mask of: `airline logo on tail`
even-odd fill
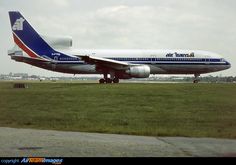
[[[12,30],[23,30],[23,22],[26,20],[22,18],[22,17],[18,19],[17,19],[14,24],[12,28]]]

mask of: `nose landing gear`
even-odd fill
[[[201,80],[199,78],[200,74],[194,74],[194,75],[193,83],[197,83]]]

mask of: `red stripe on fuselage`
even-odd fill
[[[16,37],[14,33],[13,32],[13,37],[16,44],[25,52],[31,57],[34,58],[39,58],[36,54],[29,49]]]

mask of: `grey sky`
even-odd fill
[[[0,47],[0,73],[19,72],[26,72],[31,74],[51,76],[60,75],[65,75],[30,66],[26,64],[13,61],[7,55],[7,50],[13,46],[13,42],[8,13],[11,10],[19,10],[24,16],[38,32],[42,34],[59,35],[68,35],[73,37],[73,48],[100,49],[195,49],[212,51],[220,54],[231,62],[232,67],[228,70],[216,73],[211,75],[228,75],[236,76],[236,1],[234,0],[152,0],[58,0],[42,0],[38,1],[30,0],[0,0],[0,18],[1,22],[0,39],[1,46]]]

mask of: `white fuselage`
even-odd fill
[[[150,74],[199,74],[213,72],[223,70],[230,68],[230,63],[228,62],[218,54],[206,51],[192,50],[86,50],[64,49],[59,49],[59,51],[64,53],[70,56],[72,58],[62,58],[59,56],[54,56],[54,59],[52,63],[40,63],[40,61],[34,62],[34,60],[29,58],[24,52],[23,56],[26,57],[23,61],[18,58],[20,56],[11,55],[13,59],[46,69],[60,72],[76,74],[102,74],[96,69],[95,65],[88,64],[81,60],[74,55],[84,55],[100,57],[106,58],[129,63],[133,64],[146,65],[150,66]]]
[[[228,62],[219,55],[218,54],[206,51],[192,50],[81,50],[66,49],[58,51],[71,55],[72,59],[59,59],[61,58],[57,56],[55,60],[59,60],[56,67],[62,69],[62,70],[67,69],[74,73],[77,72],[77,73],[94,74],[98,73],[94,65],[88,65],[82,61],[74,60],[73,58],[77,57],[73,55],[84,55],[100,57],[111,59],[119,61],[126,62],[134,64],[148,65],[150,68],[152,74],[197,74],[213,72],[222,70],[230,68],[230,63]]]

